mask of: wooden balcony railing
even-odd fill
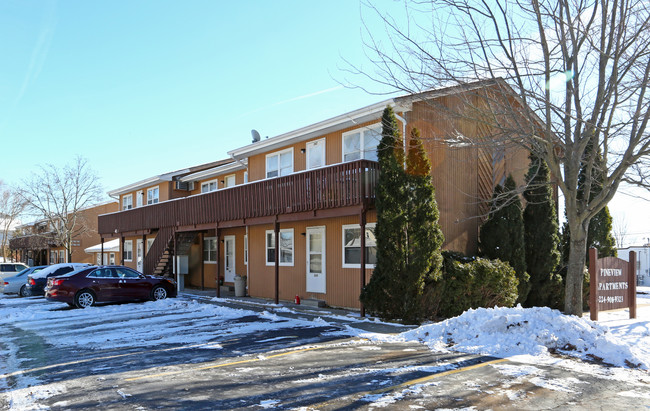
[[[225,189],[124,211],[99,216],[98,225],[98,232],[103,235],[175,226],[186,226],[247,219],[360,205],[368,205],[374,202],[376,181],[378,176],[378,163],[366,160],[360,160],[271,179],[258,181]]]

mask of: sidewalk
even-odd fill
[[[233,292],[221,292],[222,298],[217,298],[215,289],[208,290],[186,289],[179,293],[180,298],[196,299],[202,302],[259,312],[268,311],[279,316],[312,320],[319,318],[325,319],[329,322],[351,327],[361,331],[388,334],[395,334],[410,330],[417,327],[393,323],[382,322],[378,319],[371,317],[361,318],[359,311],[328,307],[322,308],[282,301],[277,306],[272,300],[250,297],[235,297]]]

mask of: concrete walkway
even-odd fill
[[[390,334],[395,334],[410,330],[417,327],[394,323],[382,322],[378,319],[373,317],[360,317],[359,311],[327,307],[315,307],[283,301],[276,305],[272,300],[250,297],[235,297],[233,292],[221,292],[221,298],[217,298],[215,289],[206,290],[192,289],[187,288],[179,293],[179,298],[197,299],[202,302],[259,312],[266,311],[289,318],[298,318],[312,320],[319,318],[326,319],[328,322],[351,327],[361,331]]]

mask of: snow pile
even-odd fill
[[[650,368],[650,359],[609,331],[608,327],[574,316],[568,316],[549,308],[535,308],[525,309],[519,306],[515,308],[481,308],[468,311],[457,317],[433,324],[425,325],[413,330],[399,334],[396,338],[400,340],[415,340],[423,342],[436,351],[454,351],[502,357],[520,355],[545,356],[555,352],[593,361],[602,362],[616,366]]]

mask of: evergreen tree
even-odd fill
[[[382,137],[378,147],[378,160],[381,171],[378,178],[376,189],[375,205],[377,212],[377,220],[375,231],[377,254],[377,262],[370,281],[362,290],[360,300],[368,310],[383,318],[391,319],[402,318],[403,312],[403,303],[406,291],[402,279],[406,270],[407,239],[406,235],[407,221],[406,205],[407,193],[406,175],[403,168],[404,154],[396,117],[391,107],[387,107],[384,111],[382,118]]]
[[[560,260],[558,226],[557,217],[550,180],[550,173],[546,162],[532,155],[529,170],[526,176],[527,187],[523,194],[527,202],[523,215],[527,273],[530,277],[530,291],[526,300],[526,306],[556,306],[557,296],[562,290],[562,279],[556,272]]]
[[[378,154],[381,172],[378,181],[376,194],[377,222],[375,230],[377,247],[377,263],[369,283],[362,291],[360,300],[369,310],[386,319],[399,319],[407,323],[417,323],[421,316],[422,298],[425,280],[439,278],[442,261],[440,250],[443,240],[443,236],[438,224],[439,215],[430,176],[430,164],[417,130],[413,130],[407,161],[407,171],[404,170],[404,154],[395,116],[389,106],[384,112],[382,138],[378,148]]]
[[[516,191],[516,183],[510,174],[506,180],[504,186],[499,185],[495,187],[490,214],[488,219],[481,227],[479,235],[479,253],[487,258],[496,259],[509,263],[516,273],[519,282],[518,291],[518,303],[525,303],[530,287],[529,276],[526,272],[525,250],[524,243],[524,229],[521,202]]]
[[[414,128],[412,131],[406,165],[409,194],[408,203],[408,225],[407,232],[408,240],[407,281],[415,288],[411,291],[418,296],[407,310],[408,317],[416,319],[420,309],[419,298],[422,293],[425,281],[436,280],[441,277],[442,258],[441,249],[444,238],[439,225],[439,213],[435,197],[435,191],[430,176],[431,166],[421,140],[419,130]]]

